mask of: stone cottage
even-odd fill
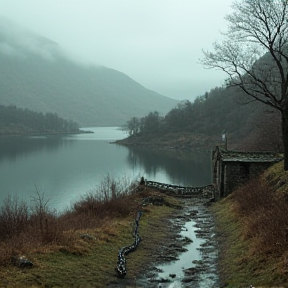
[[[225,150],[227,149],[217,146],[215,150],[212,153],[213,182],[215,190],[215,197],[218,198],[226,197],[229,194],[238,186],[242,184],[249,179],[254,177],[260,174],[264,170],[273,164],[283,159],[280,154],[271,152],[240,152]]]

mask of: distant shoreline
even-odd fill
[[[205,135],[189,133],[185,132],[179,132],[177,133],[169,133],[169,135],[140,135],[128,136],[127,138],[119,140],[111,143],[113,143],[125,146],[142,146],[154,148],[173,149],[191,149],[196,150],[194,149],[206,150],[213,149],[217,143],[217,139]]]
[[[30,132],[24,131],[21,133],[0,133],[0,137],[18,136],[38,136],[61,135],[65,135],[74,134],[72,135],[81,134],[88,134],[95,133],[92,131],[88,131],[81,130],[72,132],[74,131],[69,132],[63,131],[58,131],[40,132]]]

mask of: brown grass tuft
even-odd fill
[[[88,243],[85,239],[80,237],[79,231],[91,231],[87,234],[93,233],[98,235],[94,238],[100,241],[110,241],[109,238],[117,236],[117,229],[109,224],[113,218],[125,218],[136,211],[139,204],[139,197],[135,194],[136,184],[128,181],[127,179],[115,180],[108,175],[101,183],[96,191],[87,194],[80,200],[75,203],[72,208],[60,214],[49,209],[49,200],[36,189],[36,196],[32,198],[32,202],[30,206],[26,203],[16,198],[8,197],[0,208],[0,264],[8,263],[13,256],[31,252],[32,250],[45,251],[56,250],[79,255],[87,253],[89,249]],[[94,231],[99,228],[98,232]]]

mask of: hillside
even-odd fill
[[[288,175],[283,168],[283,162],[279,162],[268,169],[258,178],[250,180],[247,184],[240,187],[227,197],[215,203],[212,208],[215,217],[220,256],[219,261],[219,270],[223,286],[234,288],[249,287],[251,284],[256,287],[287,287],[288,279],[287,252],[288,244],[287,229],[288,225],[287,216],[287,207]]]
[[[0,104],[0,135],[17,135],[38,134],[73,133],[80,133],[79,126],[76,122],[66,120],[62,118],[57,116],[57,114],[47,113],[45,114],[37,112],[34,112],[28,109],[17,108],[16,106],[5,106]]]
[[[157,110],[162,114],[166,113],[176,105],[177,101],[169,98],[147,89],[123,73],[103,66],[89,66],[81,65],[69,59],[55,42],[27,31],[5,18],[0,17],[0,96],[1,105],[15,105],[20,108],[28,108],[34,111],[46,113],[53,112],[67,119],[72,119],[82,126],[93,126],[120,125],[136,114],[142,116],[151,111]]]
[[[190,147],[195,148],[213,148],[222,141],[221,138],[224,132],[228,141],[228,149],[236,150],[279,151],[283,150],[281,135],[281,117],[279,112],[272,108],[257,101],[251,102],[243,92],[239,88],[235,87],[224,88],[222,87],[216,87],[202,96],[200,96],[192,103],[188,101],[180,103],[163,117],[159,117],[151,113],[135,122],[139,126],[135,130],[133,125],[128,129],[132,135],[127,139],[118,142],[126,144],[169,147],[180,148]],[[130,129],[134,129],[135,133]]]

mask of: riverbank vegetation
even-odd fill
[[[150,196],[160,196],[159,192],[154,191],[125,179],[117,180],[107,176],[96,190],[87,194],[62,213],[49,209],[49,202],[40,191],[36,191],[29,204],[13,198],[6,198],[0,209],[0,284],[6,287],[101,287],[109,283],[115,288],[119,282],[115,270],[119,248],[133,243],[133,224],[139,208],[144,212],[140,221],[140,236],[143,240],[135,252],[127,257],[127,275],[123,281],[127,287],[134,287],[136,279],[155,252],[171,232],[169,225],[164,225],[169,217],[173,217],[174,207],[180,206],[175,199],[161,194],[167,205],[159,206],[150,205],[142,207],[143,199]],[[233,288],[245,288],[251,285],[258,287],[288,287],[288,232],[287,208],[288,174],[283,169],[283,161],[271,167],[258,179],[253,179],[233,192],[230,196],[215,203],[211,208],[215,218],[219,249],[219,270],[224,287]],[[32,268],[19,266],[15,260],[22,255],[34,264]]]
[[[117,264],[117,257],[119,248],[133,243],[133,224],[138,210],[141,206],[144,198],[159,193],[140,186],[136,183],[132,183],[125,179],[115,180],[108,175],[95,191],[88,194],[72,205],[72,207],[62,213],[49,209],[49,202],[41,192],[37,191],[30,204],[11,198],[6,199],[0,209],[0,287],[102,287],[117,281],[117,274],[114,269]],[[152,204],[142,208],[143,214],[140,221],[140,236],[143,242],[127,261],[128,274],[124,280],[132,285],[141,269],[149,262],[149,258],[158,245],[169,232],[169,225],[163,225],[167,217],[172,214],[174,210],[170,204],[177,205],[177,201],[166,195],[164,203],[170,203],[156,208]],[[21,267],[19,256],[23,256],[33,264],[33,268]]]
[[[146,116],[139,119],[133,118],[127,122],[127,128],[131,136],[124,144],[139,144],[139,136],[147,135],[149,140],[158,138],[171,133],[182,131],[191,133],[191,137],[187,137],[189,147],[192,137],[192,144],[197,147],[212,148],[215,144],[214,139],[221,141],[220,135],[225,133],[229,149],[240,149],[264,151],[284,151],[284,169],[288,171],[288,110],[287,106],[288,96],[288,77],[287,70],[288,60],[287,37],[288,28],[287,17],[288,2],[279,0],[270,1],[254,0],[244,0],[233,3],[231,11],[225,18],[228,29],[222,34],[223,38],[213,44],[213,49],[209,51],[203,50],[203,59],[199,59],[205,68],[216,69],[226,73],[227,78],[223,87],[217,87],[197,98],[193,104],[188,101],[181,102],[176,109],[172,109],[168,114],[163,117],[156,112],[152,112]],[[203,135],[210,138],[210,147],[205,142],[197,141]],[[142,142],[146,137],[140,137]]]
[[[152,112],[143,117],[134,117],[129,120],[125,128],[128,132],[129,136],[127,139],[119,141],[120,144],[178,148],[202,148],[200,149],[214,148],[217,144],[221,143],[221,135],[225,133],[228,140],[228,149],[232,150],[235,149],[247,151],[283,151],[283,145],[281,137],[281,114],[269,107],[257,102],[252,102],[248,105],[244,105],[246,98],[245,94],[237,87],[217,87],[197,98],[193,103],[187,100],[180,103],[173,109],[164,116],[156,112]]]
[[[12,105],[8,106],[0,105],[0,135],[11,135],[18,134],[16,135],[39,134],[44,134],[67,133],[72,133],[79,132],[79,125],[75,122],[71,120],[66,120],[60,117],[55,113],[47,113],[45,114],[37,112],[32,111],[28,109],[17,108],[17,107]]]
[[[226,287],[237,288],[248,287],[252,284],[256,287],[288,287],[288,220],[287,216],[288,206],[288,173],[283,170],[283,161],[273,166],[269,169],[258,179],[253,179],[248,183],[239,188],[226,198],[216,203],[212,209],[215,214],[219,239],[220,248],[219,259],[219,267],[222,280]]]

